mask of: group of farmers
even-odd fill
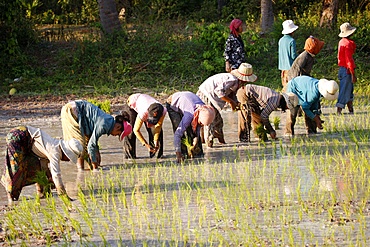
[[[236,19],[230,25],[230,33],[225,50],[226,72],[213,75],[204,81],[199,87],[197,92],[182,91],[174,93],[162,102],[147,94],[136,93],[129,96],[124,109],[116,117],[106,113],[94,104],[84,100],[70,101],[61,108],[61,121],[63,132],[63,140],[53,138],[41,129],[30,126],[21,126],[13,129],[7,134],[6,141],[5,170],[0,180],[6,190],[9,201],[18,200],[23,187],[35,183],[39,197],[43,197],[54,186],[58,194],[67,196],[61,177],[60,161],[69,161],[76,165],[78,169],[83,170],[86,161],[89,165],[91,170],[96,171],[101,168],[101,156],[99,150],[98,140],[104,134],[118,137],[123,144],[125,158],[136,159],[136,139],[147,148],[150,157],[156,156],[160,158],[163,154],[163,132],[162,128],[165,117],[168,114],[172,124],[174,135],[173,143],[177,162],[181,163],[186,158],[202,157],[204,154],[202,144],[213,148],[215,138],[221,145],[226,143],[223,131],[223,120],[220,112],[228,105],[238,114],[238,138],[240,142],[251,142],[251,131],[261,141],[267,141],[267,132],[273,140],[277,135],[269,120],[270,115],[274,110],[288,111],[284,135],[294,135],[294,126],[298,115],[304,113],[307,134],[317,133],[317,128],[323,129],[320,117],[320,99],[336,100],[340,91],[338,84],[333,80],[317,79],[300,72],[286,83],[281,93],[255,83],[257,79],[251,64],[245,62],[245,57],[237,55],[242,50],[239,46],[242,29],[240,20]],[[323,42],[311,36],[306,43],[305,50],[310,56],[321,50]],[[282,24],[284,28],[282,34],[298,29],[290,20]],[[39,173],[45,173],[50,186],[45,185],[35,179]],[[147,141],[140,131],[143,123],[149,136]],[[282,79],[289,75],[288,71],[282,70]],[[291,68],[301,68],[303,66],[295,65]],[[257,131],[260,127],[265,131]]]

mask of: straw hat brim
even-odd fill
[[[323,94],[321,93],[326,100],[333,101],[337,99],[339,94],[338,90],[335,94],[330,94],[327,92],[326,92]]]
[[[243,75],[236,69],[235,69],[230,72],[230,73],[236,77],[240,80],[244,81],[245,82],[252,82],[256,81],[258,77],[254,74],[252,74],[248,76],[247,75]]]
[[[284,29],[282,32],[282,34],[288,34],[292,33],[298,29],[298,26],[295,26],[295,27],[287,29]]]
[[[326,87],[328,80],[324,79],[320,79],[318,86],[319,91],[322,96],[327,100],[332,101],[338,99],[339,91],[338,89],[334,94],[331,94],[328,92]]]
[[[298,97],[293,93],[282,93],[282,95],[284,98],[286,102],[286,104],[289,110],[291,110],[296,107],[299,103]],[[291,97],[295,97],[293,99],[293,103]]]
[[[353,27],[352,29],[348,30],[344,31],[346,32],[342,32],[337,36],[342,37],[347,37],[354,33],[356,29],[356,28]]]

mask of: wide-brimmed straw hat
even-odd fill
[[[337,99],[338,97],[339,91],[339,87],[336,81],[332,80],[322,79],[320,79],[318,84],[318,88],[321,95],[326,99],[332,101]]]
[[[251,64],[246,63],[242,63],[239,67],[238,69],[235,69],[230,72],[233,75],[239,79],[245,82],[253,82],[257,80],[257,76],[253,74],[253,69]]]
[[[347,22],[345,23],[343,23],[340,27],[340,31],[341,31],[338,36],[341,37],[347,37],[351,35],[356,29],[356,28],[352,26]]]
[[[299,28],[298,27],[298,26],[294,24],[295,23],[291,20],[287,20],[282,23],[283,29],[282,34],[288,34],[292,33]]]
[[[81,143],[76,139],[73,138],[67,141],[63,140],[60,140],[60,146],[63,152],[73,164],[76,164],[77,162],[78,157],[80,156],[83,150],[83,147]]]
[[[291,92],[287,92],[289,93],[282,93],[282,95],[284,98],[286,102],[288,109],[291,110],[298,105],[299,101],[298,96],[295,94]]]

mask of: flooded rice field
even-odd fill
[[[34,185],[22,189],[20,200],[8,207],[4,188],[0,187],[0,246],[35,246],[39,245],[64,246],[370,246],[370,236],[370,190],[369,135],[370,119],[369,108],[356,109],[355,115],[344,114],[340,116],[333,114],[333,108],[323,108],[324,129],[315,135],[305,136],[303,117],[299,118],[295,129],[298,134],[294,138],[282,137],[285,123],[285,115],[275,111],[270,118],[281,117],[280,127],[277,131],[279,140],[261,143],[254,139],[248,144],[237,141],[237,114],[229,111],[223,112],[226,144],[222,145],[216,142],[214,148],[205,148],[205,158],[189,160],[179,166],[174,160],[172,126],[167,116],[164,125],[165,146],[163,159],[149,159],[145,148],[137,144],[138,160],[127,160],[123,158],[122,145],[116,137],[103,136],[100,140],[103,170],[94,174],[88,170],[80,172],[67,162],[62,162],[62,176],[69,196],[76,200],[71,202],[59,197],[53,191],[53,196],[46,199],[36,199]],[[0,123],[0,151],[4,157],[5,135],[12,127],[23,124],[39,127],[55,137],[62,137],[62,131],[59,116],[47,118],[25,119],[9,119]]]

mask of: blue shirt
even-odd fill
[[[76,100],[75,102],[78,113],[78,120],[82,136],[88,136],[89,140],[87,146],[87,150],[93,162],[97,162],[96,153],[99,149],[98,144],[99,137],[105,134],[109,135],[112,131],[115,123],[115,119],[110,115],[106,113],[95,105],[86,101],[82,100]]]
[[[285,36],[281,37],[278,43],[279,48],[278,55],[279,59],[278,64],[278,69],[281,70],[289,70],[293,63],[293,62],[298,55],[296,49],[296,42],[294,38],[290,35],[283,35]]]
[[[319,103],[322,96],[319,91],[318,86],[319,80],[308,76],[298,76],[289,81],[287,87],[287,92],[291,92],[295,93],[298,97],[299,101],[299,105],[300,105],[307,116],[312,119],[315,117],[315,113],[312,112],[319,109]]]

